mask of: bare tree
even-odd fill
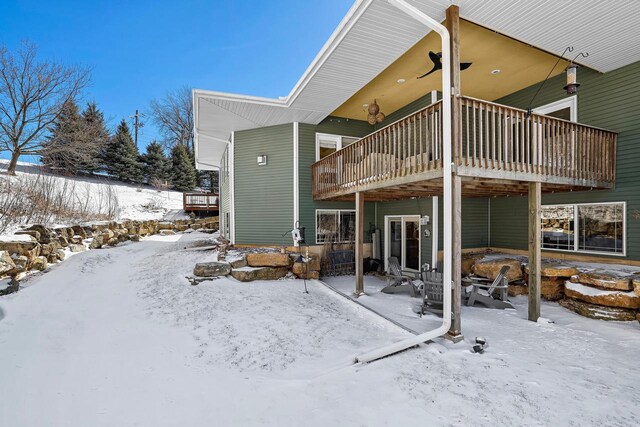
[[[65,66],[49,60],[37,61],[37,46],[25,42],[14,56],[5,46],[0,46],[0,150],[11,152],[11,160],[7,171],[8,175],[14,175],[18,159],[22,155],[39,154],[45,135],[60,114],[65,104],[76,97],[80,91],[88,85],[90,78],[90,70],[77,66]]]
[[[193,108],[191,91],[187,86],[167,93],[165,97],[159,100],[152,100],[150,106],[153,119],[163,136],[163,142],[165,149],[170,150],[176,145],[184,145],[193,156],[194,150],[194,135]]]

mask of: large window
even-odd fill
[[[336,135],[317,133],[316,136],[316,160],[319,160],[357,141],[359,138]]]
[[[542,206],[542,248],[549,249],[623,255],[625,255],[625,247],[626,205],[624,202],[614,203],[582,204]]]
[[[316,210],[316,244],[327,243],[349,243],[355,241],[355,224],[356,216],[354,210]]]

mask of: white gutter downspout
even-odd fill
[[[386,0],[391,4],[436,32],[440,35],[442,44],[442,88],[443,96],[442,100],[443,170],[443,254],[444,258],[443,275],[443,321],[441,326],[434,330],[400,341],[388,346],[374,350],[356,357],[355,363],[367,363],[407,349],[446,334],[451,325],[451,305],[452,273],[451,269],[452,257],[452,228],[451,147],[451,84],[450,72],[451,68],[450,51],[450,36],[448,30],[441,24],[407,3],[403,0]]]
[[[294,228],[298,227],[298,221],[300,220],[299,197],[299,122],[293,122],[293,223],[292,227]],[[300,246],[299,242],[294,242],[294,246]]]

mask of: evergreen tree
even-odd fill
[[[152,184],[156,182],[164,181],[169,179],[169,171],[170,167],[169,162],[164,153],[162,146],[158,142],[154,141],[146,147],[146,152],[142,157],[142,161],[144,164],[144,175],[147,183]]]
[[[78,150],[82,138],[83,128],[82,119],[79,113],[79,109],[74,99],[70,100],[63,105],[61,113],[56,120],[50,133],[43,145],[40,153],[42,163],[46,166],[60,171],[66,174],[72,175],[77,173],[82,152]]]
[[[142,165],[139,161],[139,154],[138,149],[133,140],[128,126],[124,118],[118,126],[116,133],[111,139],[107,145],[102,158],[103,163],[108,174],[122,181],[142,182],[143,173],[143,169]]]
[[[94,173],[102,170],[101,157],[109,141],[110,136],[106,126],[103,113],[98,108],[95,102],[88,103],[82,114],[83,123],[85,128],[85,138],[91,143],[87,144],[91,149],[91,153],[85,160],[81,162],[81,168],[88,172]]]
[[[179,191],[190,191],[196,186],[196,171],[192,160],[186,147],[181,144],[176,144],[172,150],[171,156],[172,168],[171,172],[172,172],[171,178],[174,188]]]

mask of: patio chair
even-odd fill
[[[444,290],[443,281],[443,274],[436,271],[436,268],[423,272],[423,285],[421,290],[422,300],[420,315],[423,315],[429,312],[442,315],[443,311],[443,288]]]
[[[421,284],[420,277],[420,273],[412,271],[402,270],[397,257],[389,257],[388,260],[389,270],[387,274],[387,286],[380,291],[389,294],[407,292],[413,297],[417,297],[419,293],[418,288]]]
[[[501,269],[495,280],[485,278],[476,276],[470,276],[462,280],[473,287],[468,295],[467,306],[473,306],[477,301],[489,308],[503,309],[514,308],[512,304],[508,300],[507,296],[508,290],[508,280],[506,275],[511,266],[505,265]],[[497,300],[494,296],[495,291],[499,291],[499,296]]]

